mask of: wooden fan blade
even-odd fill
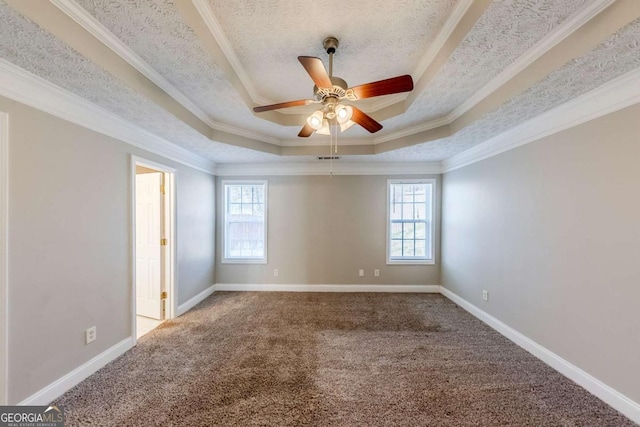
[[[351,105],[353,112],[351,119],[354,122],[360,125],[364,128],[371,133],[375,133],[384,127],[378,122],[368,115],[357,108]]]
[[[309,137],[314,131],[314,130],[309,124],[305,124],[298,134],[298,137]]]
[[[334,87],[332,83],[321,59],[316,57],[303,56],[299,56],[298,59],[310,76],[318,88],[329,88]]]
[[[361,85],[351,88],[357,99],[362,99],[397,93],[406,92],[413,90],[413,81],[411,75],[405,75]]]
[[[292,107],[299,106],[308,105],[314,102],[313,100],[295,100],[297,101],[292,101],[275,104],[263,106],[255,107],[254,106],[253,111],[257,113],[267,111],[279,109]]]

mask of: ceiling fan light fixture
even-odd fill
[[[350,121],[353,114],[353,110],[351,106],[345,105],[338,105],[335,109],[337,121],[341,126],[342,129],[342,125]]]
[[[317,134],[324,135],[331,135],[329,123],[329,121],[325,119],[322,122],[322,126],[318,129],[316,131]]]
[[[348,120],[342,123],[339,122],[341,132],[345,132],[347,130],[352,126],[356,123],[355,122],[351,120]]]
[[[323,127],[324,115],[322,111],[323,110],[317,110],[306,119],[308,125],[317,131]]]

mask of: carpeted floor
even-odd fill
[[[307,426],[635,426],[632,422],[479,321],[440,295],[424,294],[310,293],[224,293],[217,293],[180,318],[165,323],[141,339],[136,347],[59,398],[54,404],[65,406],[68,426],[84,425],[143,426],[207,426],[216,425]]]

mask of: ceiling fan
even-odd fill
[[[413,87],[413,81],[411,75],[404,75],[361,85],[350,88],[344,79],[333,76],[333,56],[340,42],[334,37],[327,37],[323,42],[323,46],[329,56],[329,71],[327,72],[321,59],[316,57],[304,56],[299,56],[298,59],[314,82],[314,99],[307,99],[292,101],[252,108],[256,113],[318,103],[324,104],[322,108],[314,112],[306,119],[306,123],[298,134],[299,137],[309,137],[314,131],[319,134],[331,135],[330,125],[339,125],[342,132],[357,123],[371,133],[379,131],[383,126],[371,117],[354,106],[343,104],[343,100],[353,101],[380,96],[411,91]]]

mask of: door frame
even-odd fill
[[[8,344],[9,334],[9,240],[8,236],[9,230],[9,116],[7,113],[0,111],[0,307],[2,314],[0,321],[0,405],[7,405],[9,389],[8,386],[8,368],[9,358],[8,354],[9,346]]]
[[[176,277],[176,224],[175,209],[176,201],[175,192],[176,180],[176,169],[148,159],[131,155],[131,174],[130,178],[131,192],[131,215],[130,219],[131,227],[131,281],[132,285],[131,300],[131,328],[133,345],[137,344],[137,327],[136,292],[137,288],[136,277],[136,166],[141,166],[164,172],[165,197],[164,210],[165,226],[168,228],[166,236],[168,242],[162,255],[164,267],[165,287],[168,293],[166,301],[165,320],[174,318],[177,312]]]

